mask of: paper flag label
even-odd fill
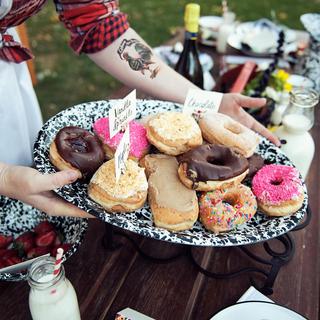
[[[126,162],[128,158],[130,149],[130,138],[129,125],[124,133],[122,138],[117,148],[114,156],[115,160],[115,169],[116,181],[117,183],[120,177],[122,173],[123,174],[124,174],[126,169]]]
[[[183,108],[183,112],[189,113],[193,115],[197,119],[199,119],[203,113],[210,110],[212,112],[218,112],[221,102],[223,95],[222,93],[218,92],[199,90],[201,89],[189,89]]]
[[[125,130],[128,124],[131,120],[135,119],[136,115],[136,90],[134,90],[124,98],[117,102],[114,107],[109,110],[109,130],[110,138],[114,137],[116,134],[122,130]]]

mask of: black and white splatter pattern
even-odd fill
[[[88,225],[87,219],[64,217],[49,217],[44,213],[36,209],[17,200],[13,200],[3,196],[0,196],[0,234],[3,234],[7,236],[12,235],[16,238],[17,237],[24,232],[35,229],[33,228],[42,221],[47,220],[53,224],[57,230],[58,230],[64,235],[66,243],[70,243],[72,246],[63,256],[64,261],[76,252],[83,239],[85,233],[87,229]],[[27,276],[25,271],[20,273],[0,273],[0,280],[15,281],[25,280]]]
[[[231,246],[251,244],[276,237],[287,232],[296,226],[302,219],[307,207],[307,193],[305,187],[305,198],[302,208],[291,216],[276,218],[269,218],[258,212],[252,220],[240,226],[235,230],[224,234],[216,235],[205,230],[201,223],[197,222],[191,230],[180,232],[173,232],[153,226],[152,215],[148,203],[141,209],[129,214],[114,214],[106,212],[101,206],[91,200],[87,195],[87,183],[77,182],[55,191],[65,199],[93,215],[115,226],[152,238],[175,243],[200,246]],[[69,125],[76,125],[92,131],[93,122],[102,117],[108,116],[108,110],[114,104],[115,100],[84,103],[73,107],[61,112],[47,122],[40,132],[34,150],[35,163],[38,170],[44,173],[53,173],[55,169],[49,160],[49,146],[58,131],[62,128]],[[168,102],[144,100],[137,100],[137,117],[140,118],[149,114],[165,111],[181,110],[181,105]],[[272,144],[263,138],[257,150],[260,155],[270,163],[275,163],[289,165],[293,165],[284,154]]]

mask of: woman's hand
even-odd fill
[[[235,120],[241,123],[247,127],[259,133],[264,136],[276,145],[280,146],[281,144],[278,138],[274,135],[267,129],[244,110],[243,107],[252,108],[263,107],[266,103],[266,98],[253,98],[245,96],[240,94],[235,94],[229,93],[223,95],[222,101],[219,110],[219,112],[223,113],[231,117]]]
[[[51,174],[43,175],[34,169],[26,167],[8,165],[0,163],[0,194],[4,195],[8,197],[20,200],[52,216],[69,216],[85,218],[92,218],[92,216],[73,205],[67,202],[50,190],[53,190],[75,181],[79,178],[77,171],[71,170],[66,170]]]

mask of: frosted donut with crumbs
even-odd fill
[[[165,113],[160,113],[151,118],[147,123],[146,127],[147,131],[147,137],[150,143],[154,145],[160,151],[168,155],[178,155],[202,144],[203,141],[200,129],[196,121],[191,115],[179,112],[163,112]]]
[[[120,176],[119,181],[116,183],[115,172],[115,162],[113,158],[103,164],[96,172],[90,181],[88,188],[88,194],[91,199],[98,203],[109,212],[131,212],[140,208],[143,206],[146,200],[147,196],[148,185],[144,169],[140,167],[136,161],[128,159],[126,163],[126,170],[124,174]]]

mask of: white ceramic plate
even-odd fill
[[[262,27],[259,19],[258,21],[247,22],[239,24],[236,28],[234,32],[229,36],[227,41],[230,46],[245,53],[249,55],[258,56],[266,56],[274,54],[277,50],[277,46],[278,34],[279,30],[270,23],[270,26],[266,27]],[[293,30],[287,29],[285,32],[285,41],[284,50],[287,54],[287,52],[295,51],[297,49],[297,45],[295,42],[296,38],[296,34]],[[263,48],[259,49],[259,45],[255,48],[250,41],[254,42],[256,38],[261,40],[261,38],[268,40],[269,45],[267,47],[269,48]],[[251,48],[244,48],[243,43],[251,44]]]
[[[221,311],[217,314],[210,319],[212,320],[306,320],[308,319],[292,310],[274,303],[258,301],[245,301],[226,308]]]

